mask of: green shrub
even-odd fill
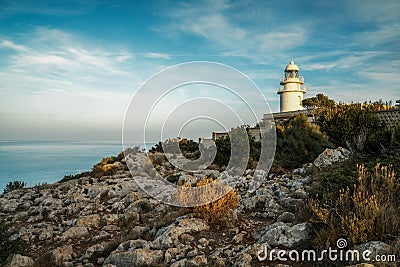
[[[60,182],[66,182],[72,180],[78,179],[83,177],[87,177],[92,175],[92,172],[90,171],[85,171],[87,172],[78,173],[80,174],[70,175],[66,175],[62,178]]]
[[[281,121],[277,123],[277,139],[275,159],[274,165],[283,167],[285,169],[292,169],[300,167],[306,163],[312,162],[327,148],[333,148],[332,144],[327,139],[320,131],[318,126],[311,124],[306,116],[302,114],[294,117],[286,121]]]
[[[399,127],[389,127],[383,122],[379,121],[378,117],[372,112],[382,109],[382,105],[378,103],[364,104],[356,103],[358,104],[338,104],[323,110],[316,123],[320,126],[322,132],[326,134],[331,142],[336,146],[348,147],[354,154],[362,154],[371,156],[375,156],[384,153],[399,153],[399,145],[400,141],[399,134]]]
[[[332,148],[333,146],[327,139],[327,137],[320,132],[319,127],[310,123],[305,115],[298,115],[286,121],[281,121],[277,123],[276,149],[275,160],[271,171],[281,173],[288,170],[300,167],[305,163],[313,162],[326,148]],[[216,140],[217,153],[213,163],[224,169],[235,155],[231,155],[231,150],[230,137],[228,136]],[[260,141],[256,141],[254,137],[248,134],[249,146],[249,156],[247,168],[256,169],[262,149]],[[240,127],[231,130],[230,135],[235,137],[237,131]],[[249,128],[247,127],[247,133]]]
[[[26,183],[22,181],[12,181],[14,182],[9,182],[6,186],[3,193],[4,193],[4,194],[12,191],[17,189],[21,189],[25,187],[26,185]]]
[[[152,154],[156,154],[156,152],[164,153],[163,145],[165,147],[168,152],[176,153],[177,154],[181,153],[187,158],[193,160],[198,159],[200,156],[199,143],[196,142],[192,140],[186,139],[179,139],[178,143],[179,149],[180,150],[177,149],[175,141],[169,139],[164,142],[160,142],[153,147],[148,151],[152,153]]]
[[[231,151],[231,146],[229,137],[223,137],[216,140],[215,139],[215,143],[217,148],[217,152],[213,162],[213,164],[219,165],[218,166],[223,169],[228,165],[230,159]]]
[[[218,138],[220,139],[215,140],[217,151],[213,164],[217,165],[222,170],[224,170],[231,160],[241,160],[243,155],[232,155],[231,146],[231,138],[234,138],[236,146],[240,146],[244,149],[238,149],[239,151],[243,150],[243,153],[246,153],[247,145],[240,142],[244,137],[246,137],[242,135],[245,134],[244,129],[247,133],[249,154],[248,153],[248,157],[247,168],[255,169],[259,160],[261,152],[261,141],[256,141],[254,137],[249,134],[249,126],[243,125],[242,126],[234,128],[230,131],[229,136]],[[237,162],[233,165],[240,164],[240,162],[236,161]]]
[[[343,162],[335,164],[324,172],[315,174],[318,181],[318,184],[310,195],[312,198],[324,201],[331,201],[337,198],[341,189],[352,188],[353,184],[357,182],[357,165],[364,165],[367,169],[372,170],[378,163],[382,166],[387,166],[391,165],[393,170],[397,176],[396,179],[400,179],[400,156],[388,155],[381,155],[377,157],[370,157],[363,155],[356,155]]]

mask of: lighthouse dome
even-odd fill
[[[292,71],[299,71],[299,67],[295,64],[293,60],[291,60],[289,64],[286,66],[285,71],[285,72]]]

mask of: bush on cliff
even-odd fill
[[[289,170],[300,167],[305,163],[313,162],[324,149],[333,147],[332,143],[328,141],[326,136],[320,132],[319,127],[310,123],[305,115],[299,115],[293,117],[286,121],[281,121],[276,124],[276,145],[275,160],[271,171],[276,172],[280,170]],[[231,158],[231,152],[230,137],[219,138],[215,141],[217,148],[217,153],[213,163],[224,169],[228,164]],[[256,141],[254,137],[248,134],[249,146],[249,160],[246,168],[256,168],[261,152],[261,141]],[[231,131],[231,136],[235,136],[235,134],[239,128],[236,128]]]
[[[375,112],[393,107],[385,105],[382,101],[371,103],[336,104],[322,107],[318,109],[319,116],[316,122],[322,132],[328,136],[329,140],[336,146],[347,147],[355,155],[362,155],[369,158],[373,157],[377,157],[382,154],[399,154],[400,140],[400,125],[394,126],[390,126],[381,121]]]
[[[306,115],[300,114],[288,120],[278,122],[276,126],[277,132],[277,139],[274,167],[280,166],[288,170],[300,167],[306,163],[312,162],[327,148],[332,148],[333,146],[327,139],[327,137],[320,132],[319,127],[310,123]]]
[[[89,176],[99,178],[103,176],[108,176],[116,174],[116,172],[120,169],[112,164],[123,159],[123,152],[121,152],[117,157],[113,156],[106,157],[102,159],[101,160],[100,162],[93,166],[92,170],[90,171],[83,172],[75,175],[67,175],[62,178],[61,182],[65,182],[71,180],[78,179],[83,177],[87,177]]]
[[[156,152],[164,153],[164,151],[163,146],[168,151],[170,151],[179,154],[179,152],[183,152],[182,153],[186,158],[193,159],[198,159],[200,156],[199,143],[196,142],[190,139],[191,140],[187,139],[183,138],[185,139],[179,139],[179,143],[178,143],[180,151],[177,151],[175,145],[175,141],[169,139],[164,142],[160,142],[150,149],[149,151],[153,154]]]
[[[12,191],[17,189],[21,189],[25,187],[26,185],[26,183],[22,181],[12,181],[14,182],[9,182],[6,186],[3,192],[4,194]]]
[[[215,139],[215,143],[217,148],[217,153],[213,162],[213,164],[217,165],[223,171],[228,165],[232,155],[231,154],[231,137],[237,140],[235,144],[242,147],[244,150],[247,146],[237,141],[243,139],[242,133],[244,133],[244,129],[247,133],[249,148],[249,156],[247,164],[247,168],[255,169],[261,153],[261,141],[256,141],[254,137],[249,134],[249,126],[242,125],[242,126],[234,128],[230,131],[230,136],[222,137],[216,140]]]

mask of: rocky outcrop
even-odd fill
[[[31,243],[27,257],[15,254],[10,260],[10,266],[32,266],[33,261],[38,266],[174,266],[251,266],[257,262],[257,252],[262,245],[291,249],[308,243],[311,236],[310,226],[301,215],[313,181],[307,166],[283,175],[269,174],[256,191],[248,192],[255,170],[249,170],[241,177],[237,177],[238,181],[235,190],[241,196],[241,201],[235,213],[238,220],[222,227],[211,225],[206,221],[195,217],[190,209],[171,207],[151,198],[140,189],[131,176],[145,176],[141,163],[144,157],[143,153],[137,152],[129,156],[127,163],[134,169],[130,174],[124,166],[125,160],[113,164],[113,168],[119,169],[115,175],[99,177],[83,177],[79,179],[38,187],[16,190],[0,196],[0,217],[18,226],[12,238],[20,237]],[[218,177],[219,173],[216,169],[193,173],[173,170],[168,162],[156,167],[166,178],[176,182],[183,181],[195,182],[205,176]],[[348,157],[346,150],[340,148],[336,150],[327,150],[312,164],[317,167],[323,167]]]
[[[166,227],[162,228],[158,231],[152,244],[152,247],[159,249],[165,249],[178,246],[181,242],[179,239],[184,233],[186,238],[190,238],[189,234],[191,233],[209,230],[210,227],[207,224],[207,223],[200,219],[195,218],[185,219],[187,218],[178,220],[177,225],[173,224]]]
[[[350,151],[342,147],[339,147],[335,149],[325,149],[325,151],[318,156],[317,159],[314,160],[313,165],[319,169],[325,168],[331,166],[332,166],[333,163],[342,162],[349,158],[351,153]]]
[[[253,232],[253,236],[257,241],[258,243],[270,246],[281,246],[287,248],[293,248],[301,244],[305,244],[311,237],[311,225],[308,223],[304,223],[293,225],[289,223],[277,222],[273,224],[257,230]]]

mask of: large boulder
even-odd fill
[[[302,223],[294,225],[287,223],[281,222],[277,222],[264,228],[257,230],[253,232],[253,236],[259,244],[267,244],[271,246],[282,246],[288,248],[293,248],[309,240],[311,236],[311,228],[309,223]]]
[[[179,237],[183,234],[188,234],[196,232],[204,231],[209,229],[209,227],[205,221],[197,218],[182,218],[178,222],[168,226],[161,229],[157,232],[156,237],[152,244],[153,247],[159,249],[166,249],[180,244]]]
[[[330,166],[334,163],[338,162],[342,162],[349,158],[350,156],[350,151],[342,147],[339,147],[335,149],[325,149],[325,151],[318,156],[313,163],[313,165],[319,169],[322,169],[326,167]]]

